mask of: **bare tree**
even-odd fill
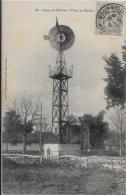
[[[112,130],[113,130],[118,133],[116,134],[119,135],[119,155],[122,156],[122,151],[123,141],[123,137],[125,140],[126,126],[126,109],[122,109],[122,108],[118,106],[119,107],[115,107],[113,115],[111,117],[111,124]],[[123,136],[124,133],[124,138]]]
[[[21,96],[23,97],[16,98],[16,99],[13,104],[13,108],[16,112],[16,113],[20,115],[22,125],[23,141],[23,152],[26,153],[26,148],[27,136],[31,131],[32,133],[34,122],[35,120],[39,111],[40,98],[38,98],[36,99],[30,96]]]

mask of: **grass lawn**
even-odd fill
[[[122,171],[113,170],[109,170],[104,168],[92,168],[94,167],[80,169],[67,167],[50,167],[47,165],[40,166],[36,165],[18,165],[15,163],[6,164],[8,163],[3,163],[2,170],[2,190],[3,194],[32,194],[73,194],[96,195],[125,195],[124,188],[125,173]]]

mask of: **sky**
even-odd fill
[[[2,83],[3,87],[2,91],[3,99],[3,109],[16,97],[26,94],[34,96],[42,96],[45,112],[51,120],[52,88],[52,81],[49,77],[49,65],[55,66],[55,64],[57,53],[51,46],[49,42],[43,39],[43,35],[48,35],[50,29],[55,25],[56,15],[58,18],[59,24],[67,25],[74,31],[75,37],[75,41],[73,45],[70,49],[65,51],[65,55],[67,67],[73,64],[73,78],[69,80],[69,112],[79,116],[87,113],[96,115],[101,110],[105,109],[106,103],[104,97],[104,88],[106,84],[103,79],[107,76],[104,69],[105,64],[103,60],[103,56],[109,56],[112,52],[116,52],[119,56],[121,53],[121,46],[126,37],[124,35],[120,36],[112,36],[100,35],[96,33],[95,21],[97,10],[97,5],[96,1],[29,1],[3,1],[2,8],[2,70],[3,76]],[[5,81],[6,79],[6,99],[4,90]]]

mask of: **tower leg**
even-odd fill
[[[64,143],[68,142],[68,132],[67,134],[68,128],[68,118],[69,114],[68,107],[68,79],[66,78],[62,78],[58,79],[53,79],[53,95],[52,112],[52,126],[53,132],[59,136],[59,143]]]

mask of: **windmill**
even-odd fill
[[[73,45],[75,38],[74,33],[70,27],[65,25],[59,25],[57,17],[56,18],[56,25],[50,29],[49,34],[44,36],[44,39],[49,41],[52,47],[57,51],[57,55],[55,67],[53,67],[49,66],[49,77],[53,79],[53,89],[52,108],[52,131],[59,136],[59,143],[64,143],[65,136],[64,135],[64,128],[68,128],[69,116],[68,94],[68,81],[73,75],[73,66],[69,66],[69,68],[67,68],[66,63],[64,52],[64,51],[68,49]]]

